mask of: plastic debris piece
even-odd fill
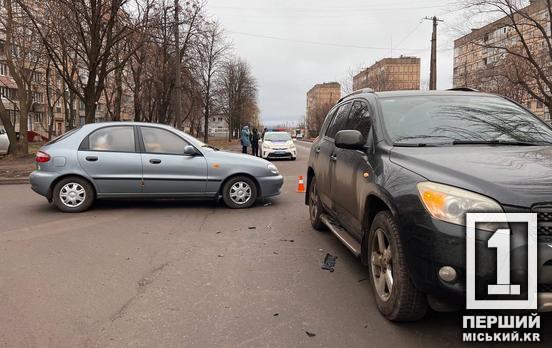
[[[334,268],[336,264],[336,262],[337,256],[334,256],[328,253],[327,253],[325,257],[322,265],[322,269],[325,270],[329,270],[330,272],[334,272]]]

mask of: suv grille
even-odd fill
[[[538,222],[537,235],[540,237],[546,237],[546,239],[552,238],[552,204],[547,204],[545,205],[538,205],[533,207],[532,210],[533,213],[537,213]]]

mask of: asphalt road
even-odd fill
[[[25,185],[0,185],[0,346],[114,346],[258,347],[263,346],[285,347],[448,346],[460,345],[460,314],[431,314],[422,322],[396,325],[381,318],[373,301],[367,271],[333,235],[314,231],[310,226],[303,195],[296,193],[297,176],[305,175],[309,144],[298,143],[299,157],[296,162],[276,162],[286,180],[283,195],[247,210],[230,210],[215,202],[181,202],[177,201],[137,202],[98,202],[93,210],[76,216],[60,213]],[[321,270],[322,261],[327,252],[338,256],[335,272]]]

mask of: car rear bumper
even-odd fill
[[[33,171],[30,175],[29,179],[31,186],[32,190],[41,195],[45,197],[48,197],[51,185],[59,175],[58,173],[45,172],[39,171]]]
[[[273,176],[257,178],[260,188],[260,197],[265,198],[275,196],[280,194],[283,184],[283,176],[277,175],[278,176]]]

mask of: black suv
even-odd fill
[[[361,90],[343,98],[329,113],[311,150],[308,171],[306,203],[309,207],[311,225],[318,230],[328,227],[369,269],[371,282],[378,308],[387,319],[400,321],[415,320],[423,317],[429,305],[436,310],[454,309],[465,303],[466,235],[465,212],[538,213],[538,304],[541,311],[552,310],[552,128],[520,105],[506,98],[467,90],[454,90],[434,92],[411,91],[375,93],[369,90]],[[476,278],[493,285],[497,281],[495,256],[489,256],[487,241],[496,230],[489,226],[477,225],[476,249],[482,256],[477,262]],[[512,231],[511,254],[512,259],[527,259],[526,234],[515,232],[523,226],[509,224]],[[527,260],[523,269],[514,268],[522,262],[512,262],[511,274],[514,280],[526,279]]]

